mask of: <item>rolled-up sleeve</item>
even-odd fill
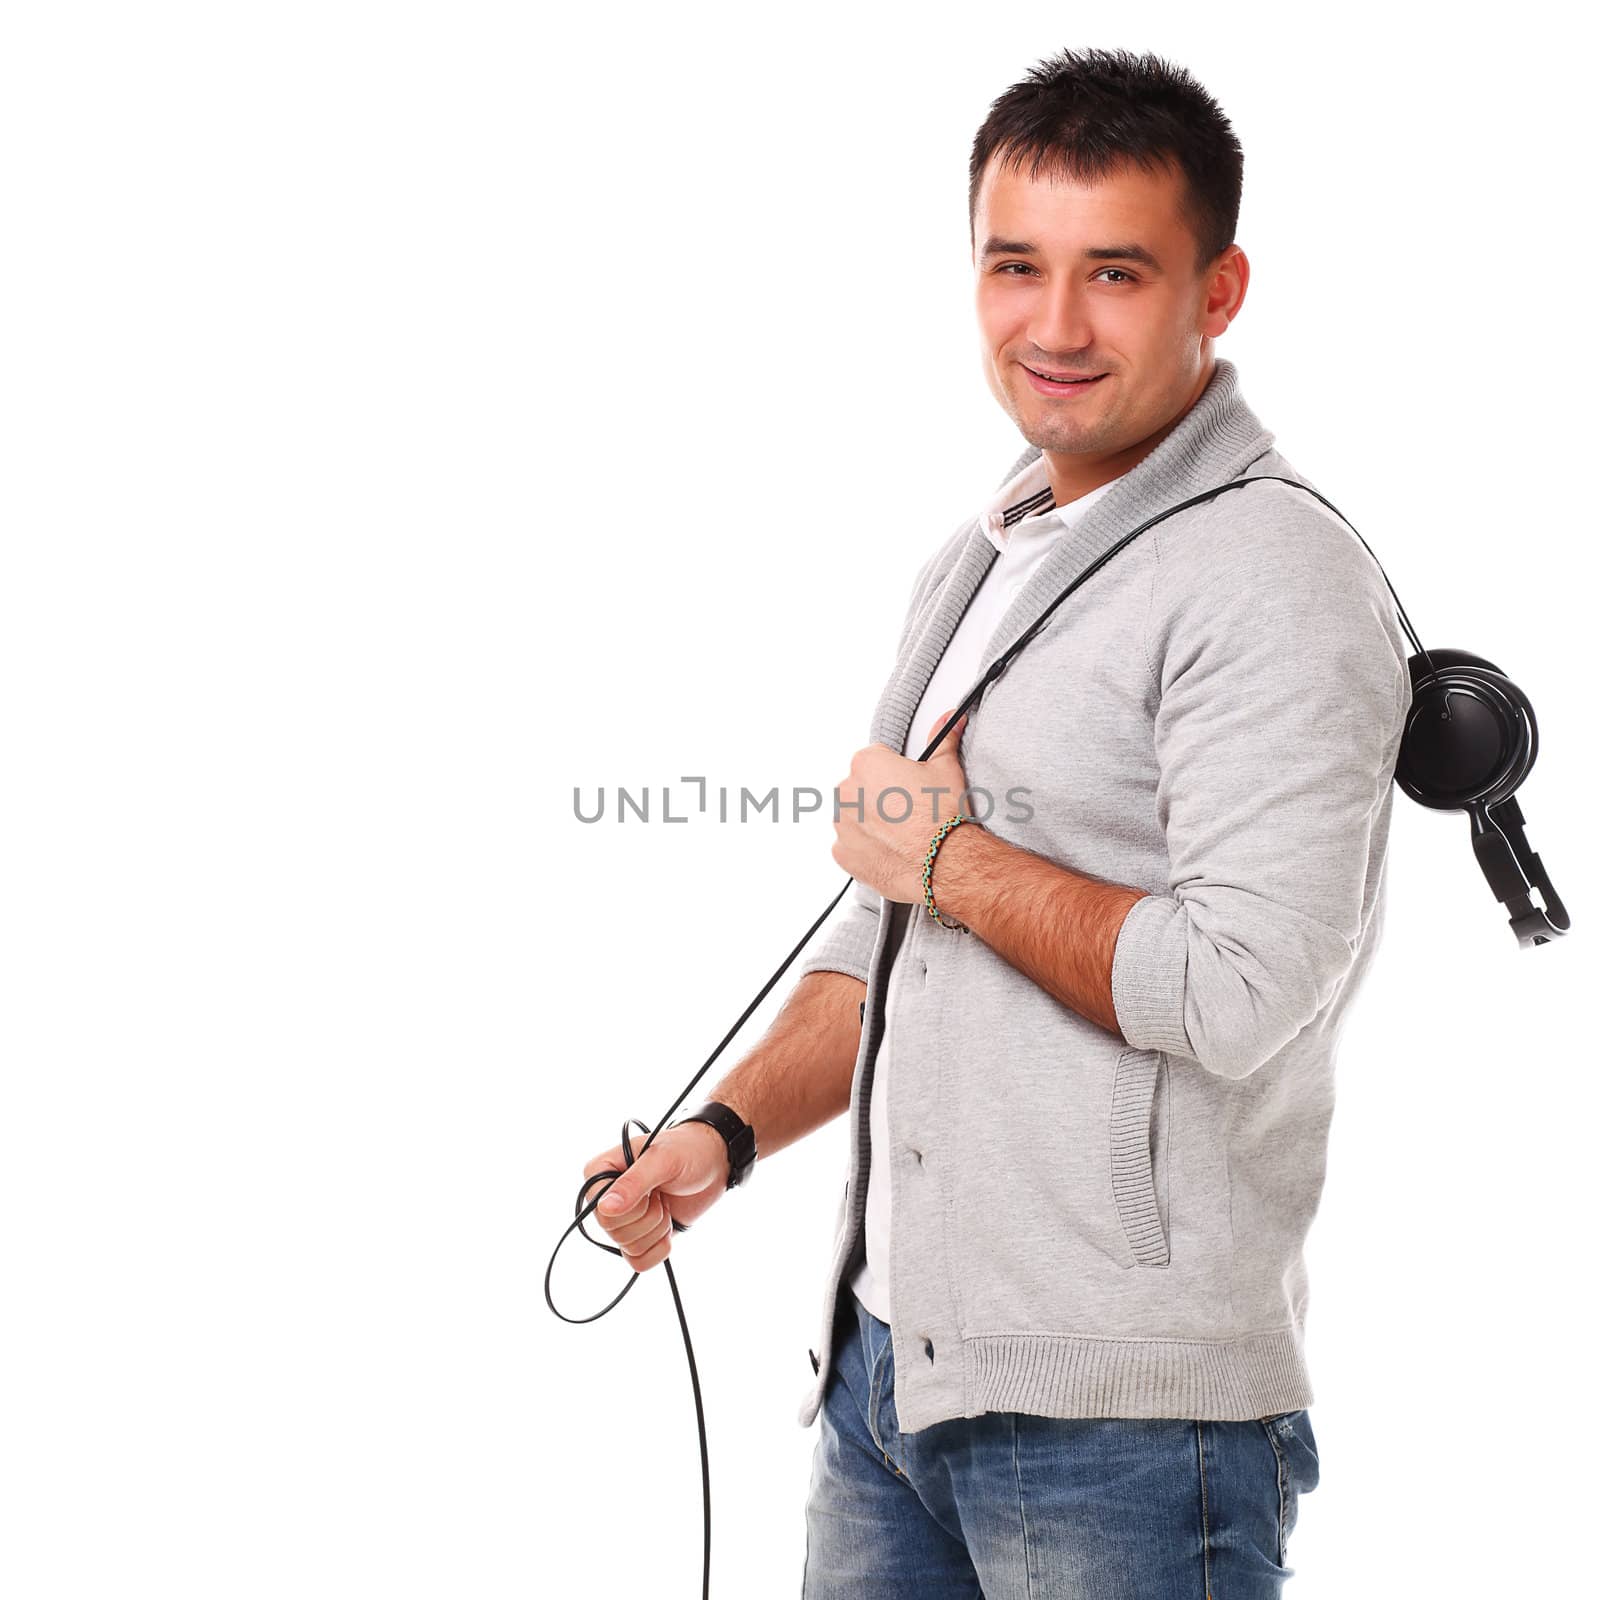
[[[1183,546],[1173,538],[1155,563],[1148,651],[1158,699],[1154,724],[1158,813],[1169,857],[1167,892],[1145,894],[1127,913],[1115,945],[1111,988],[1120,1031],[1130,1045],[1186,1056],[1224,1077],[1244,1078],[1276,1054],[1329,1003],[1357,956],[1368,881],[1373,823],[1390,787],[1411,694],[1405,646],[1386,583],[1370,555],[1330,512],[1284,505],[1285,488]]]
[[[795,982],[812,971],[827,970],[847,973],[867,983],[871,955],[876,941],[883,898],[876,891],[854,879],[835,917],[820,932],[816,950],[802,959],[795,968]]]

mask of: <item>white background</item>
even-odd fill
[[[832,786],[865,736],[912,578],[1022,448],[979,375],[965,209],[967,152],[990,101],[1040,57],[1069,45],[1149,47],[1187,66],[1220,99],[1245,145],[1248,300],[1223,341],[1251,407],[1375,547],[1424,640],[1494,658],[1534,699],[1543,742],[1519,801],[1578,929],[1567,942],[1520,952],[1471,857],[1467,820],[1396,798],[1385,947],[1343,1035],[1329,1179],[1311,1241],[1310,1347],[1324,1476],[1292,1539],[1293,1595],[1573,1593],[1592,1558],[1594,1143],[1590,701],[1575,674],[1591,622],[1594,367],[1588,51],[1523,6],[1480,33],[1420,8],[1093,12],[1035,4],[943,15],[922,8],[363,6],[15,7],[0,42],[3,323],[4,1104],[0,1119],[0,1586],[9,1597],[698,1595],[700,1474],[688,1374],[664,1271],[655,1269],[601,1322],[559,1322],[542,1289],[586,1162],[634,1116],[653,1126],[840,883],[828,820],[580,825],[573,786]],[[799,1429],[846,1150],[842,1121],[773,1160],[673,1250],[709,1410],[717,1594],[798,1594],[813,1432]],[[627,1280],[619,1262],[572,1235],[555,1263],[557,1305],[587,1317]],[[696,1093],[758,1039],[786,981]]]

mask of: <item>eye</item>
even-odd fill
[[[1101,270],[1105,272],[1113,272],[1118,274],[1121,279],[1127,282],[1134,282],[1138,281],[1135,276],[1122,269],[1114,267],[1109,267]],[[1100,276],[1097,272],[1096,276]]]

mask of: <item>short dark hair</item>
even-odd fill
[[[994,102],[974,141],[969,170],[969,232],[975,227],[976,201],[991,156],[1015,167],[1031,157],[1031,178],[1047,167],[1083,182],[1096,182],[1129,161],[1153,172],[1174,164],[1184,178],[1183,215],[1197,243],[1197,275],[1234,241],[1242,190],[1243,152],[1230,123],[1213,97],[1184,69],[1153,54],[1091,48],[1076,52],[1068,50],[1040,62]]]

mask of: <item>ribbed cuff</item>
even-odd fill
[[[1194,1053],[1186,1030],[1184,1007],[1188,962],[1187,917],[1179,901],[1171,896],[1147,894],[1133,904],[1121,925],[1113,955],[1112,995],[1119,1028],[1127,1043],[1138,1048],[1166,1051],[1192,1058]]]
[[[867,983],[871,957],[878,933],[878,915],[852,900],[848,905],[846,916],[834,926],[824,931],[815,951],[803,957],[794,970],[794,982],[813,971],[826,970],[844,972]]]

